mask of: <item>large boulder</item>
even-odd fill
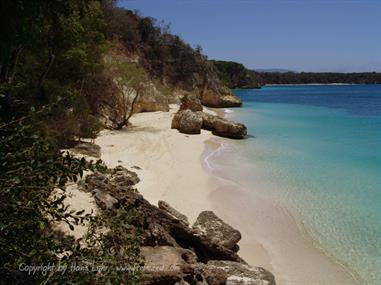
[[[184,284],[213,285],[222,285],[226,284],[228,274],[222,268],[212,265],[197,262],[197,258],[192,251],[178,247],[161,246],[155,247],[149,247],[145,246],[141,248],[141,253],[145,261],[143,272],[142,284],[163,284],[167,285]]]
[[[232,250],[236,249],[238,241],[241,239],[241,233],[226,223],[211,211],[204,211],[199,214],[197,219],[192,228],[197,235],[206,237],[215,243]]]
[[[231,261],[221,260],[208,261],[208,265],[223,269],[227,274],[226,285],[276,285],[275,279],[273,275],[268,271],[263,268],[259,267],[254,268],[246,264]]]
[[[202,116],[198,113],[192,112],[192,111],[188,109],[186,110],[178,111],[175,115],[172,121],[172,128],[174,129],[178,129],[181,133],[190,134],[199,134],[201,133],[202,121]]]
[[[181,100],[180,110],[186,110],[188,109],[194,112],[200,111],[204,110],[203,109],[200,99],[195,96],[187,95],[185,95]]]
[[[221,106],[226,108],[233,107],[240,107],[242,106],[242,102],[240,98],[231,94],[229,95],[224,95],[220,97],[220,104],[223,105]]]
[[[237,122],[227,120],[218,116],[203,112],[198,112],[202,117],[203,122],[202,124],[202,128],[213,132],[213,134],[224,137],[232,138],[237,139],[242,139],[246,137],[247,133],[247,129],[245,125]]]
[[[216,128],[214,126],[216,121],[217,120],[221,117],[208,113],[204,112],[200,112],[198,113],[202,116],[203,124],[202,122],[202,127],[203,129],[212,131]]]
[[[187,217],[175,209],[167,203],[163,201],[159,200],[158,205],[159,209],[160,209],[167,212],[169,214],[183,223],[185,224],[183,225],[189,226],[189,222]]]
[[[141,225],[144,229],[142,236],[143,244],[151,246],[154,245],[162,245],[167,244],[176,246],[175,243],[184,248],[192,249],[201,262],[206,262],[209,260],[218,259],[231,260],[239,262],[245,262],[238,255],[236,252],[221,245],[210,239],[209,237],[197,235],[193,230],[171,214],[157,207],[152,205],[139,194],[131,191],[123,192],[123,199],[127,201],[138,212],[137,216],[144,218],[145,223]],[[161,227],[149,227],[150,224],[157,224]],[[153,240],[156,236],[161,240]],[[170,235],[173,239],[169,238]]]
[[[242,107],[242,102],[240,98],[231,94],[220,94],[209,89],[208,89],[204,91],[202,96],[201,101],[204,106],[218,108],[238,107]]]
[[[167,246],[149,247],[145,246],[141,248],[141,254],[145,261],[143,272],[142,284],[174,284],[182,280],[187,273],[194,273],[191,264],[196,262],[196,258],[192,251],[185,249]]]
[[[196,274],[198,274],[197,273],[203,277],[203,281],[205,281],[205,283],[201,283],[201,284],[214,285],[225,285],[227,280],[227,274],[222,268],[202,263],[199,263],[194,266]]]
[[[246,137],[247,133],[247,129],[245,125],[244,124],[226,120],[221,118],[215,120],[214,125],[213,134],[224,137],[232,138],[237,139],[242,139]]]

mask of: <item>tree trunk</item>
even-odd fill
[[[16,72],[18,61],[20,55],[23,48],[21,45],[16,48],[12,57],[12,65],[9,78],[8,77],[8,82],[11,83],[13,82]]]
[[[40,76],[38,83],[38,89],[41,89],[46,78],[53,64],[55,57],[55,56],[50,48],[49,51],[49,57],[47,65],[45,69],[41,75]]]
[[[1,64],[0,75],[0,83],[6,82],[8,77],[8,65],[7,63],[3,63]]]
[[[126,125],[133,114],[134,112],[134,106],[139,96],[140,91],[137,90],[136,92],[136,96],[134,98],[132,102],[130,111],[127,117],[125,114],[123,121],[117,124],[116,130],[117,129],[121,129]]]
[[[139,92],[137,89],[136,94],[136,95],[133,100],[132,103],[130,112],[127,118],[126,119],[126,123],[128,123],[129,119],[130,119],[134,112],[134,106],[139,96]]]

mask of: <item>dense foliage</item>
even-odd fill
[[[254,73],[249,70],[242,64],[230,61],[220,61],[212,60],[212,62],[218,75],[223,83],[227,85],[230,88],[257,88],[260,86],[260,82],[258,82],[258,77]]]
[[[73,157],[68,153],[62,153],[59,147],[71,145],[76,138],[94,138],[99,130],[99,125],[93,110],[94,98],[90,92],[95,89],[103,70],[103,57],[110,45],[105,36],[106,23],[103,16],[102,2],[97,0],[53,0],[17,1],[5,0],[0,3],[0,199],[0,284],[7,284],[102,284],[113,283],[138,284],[139,272],[117,273],[113,270],[102,272],[92,270],[58,271],[57,266],[64,268],[75,264],[81,266],[99,262],[111,266],[117,264],[134,267],[140,264],[137,236],[116,225],[110,213],[102,212],[94,218],[79,212],[74,212],[65,204],[67,183],[77,181],[85,171],[106,170],[99,162],[95,163]],[[71,228],[86,221],[91,222],[90,228],[93,232],[100,227],[107,227],[110,231],[101,235],[88,235],[85,242],[88,246],[83,248],[72,239],[59,233],[53,225],[64,222]],[[126,206],[118,210],[119,220],[128,224],[133,211]],[[28,266],[37,266],[37,272],[27,272]],[[56,269],[39,267],[56,265]],[[122,245],[124,251],[123,255],[118,254]],[[116,238],[120,242],[115,245]]]
[[[208,79],[215,76],[208,61],[204,55],[202,55],[200,47],[193,48],[179,37],[170,33],[169,26],[162,23],[158,23],[155,19],[148,17],[142,17],[138,13],[122,8],[109,4],[104,7],[107,24],[106,33],[108,40],[118,40],[128,52],[138,55],[140,63],[149,73],[151,77],[159,79],[164,83],[181,87],[189,90],[202,87]]]

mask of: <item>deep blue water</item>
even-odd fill
[[[246,102],[258,102],[277,103],[296,104],[316,106],[320,106],[330,108],[342,109],[352,114],[368,116],[381,116],[381,85],[292,85],[290,86],[275,86],[265,87],[261,89],[253,90],[236,90],[235,94],[239,96]]]
[[[254,137],[243,142],[240,146],[242,159],[249,160],[262,169],[261,173],[273,182],[277,183],[276,191],[268,194],[287,204],[297,212],[312,238],[340,262],[346,265],[361,278],[362,282],[369,285],[381,285],[381,85],[305,85],[303,86],[271,86],[253,90],[235,90],[234,93],[243,99],[244,107],[233,111],[230,116],[235,120],[244,122],[248,127],[248,133]],[[250,183],[254,177],[242,170],[242,175],[246,175],[246,183]]]

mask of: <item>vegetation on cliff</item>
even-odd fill
[[[211,64],[201,52],[201,48],[192,48],[177,36],[170,34],[168,27],[148,17],[142,17],[131,11],[117,7],[115,1],[87,0],[57,0],[15,1],[5,0],[0,3],[0,195],[1,202],[0,209],[0,271],[2,283],[13,284],[59,283],[64,284],[114,283],[135,284],[139,281],[139,270],[126,272],[81,270],[62,273],[56,270],[45,272],[42,267],[34,275],[27,271],[27,266],[58,265],[64,267],[74,263],[81,266],[99,262],[108,265],[121,264],[132,269],[140,265],[139,248],[140,243],[139,226],[130,227],[132,217],[136,220],[133,207],[126,203],[111,212],[106,209],[94,217],[70,210],[64,203],[67,195],[65,184],[79,180],[85,171],[107,171],[99,162],[95,163],[76,158],[59,150],[63,147],[70,147],[82,138],[95,138],[100,129],[100,115],[104,110],[106,102],[111,109],[121,109],[121,115],[116,123],[118,128],[124,127],[134,111],[134,103],[142,110],[148,110],[144,105],[136,103],[144,90],[169,95],[177,88],[202,96],[203,92],[226,95],[229,91],[220,82]],[[55,222],[66,222],[71,229],[78,224],[90,222],[90,229],[83,246],[72,239],[59,233],[54,227]]]
[[[261,79],[251,71],[247,69],[244,65],[236,62],[230,61],[223,61],[211,60],[222,82],[230,88],[243,88],[247,89],[256,88],[260,87],[262,83],[258,80]]]

